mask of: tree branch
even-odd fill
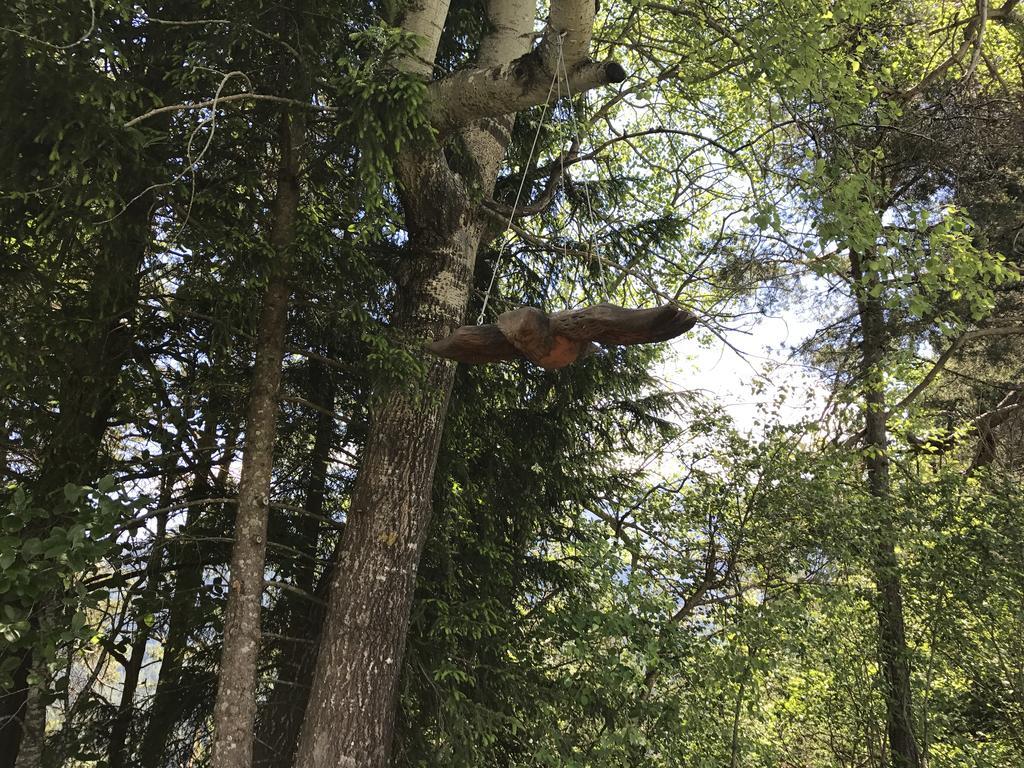
[[[251,93],[242,93],[219,97],[201,102],[169,105],[151,110],[130,120],[123,124],[123,128],[130,128],[152,117],[170,112],[187,111],[193,111],[212,107],[229,102],[244,100],[274,102],[311,110],[331,113],[336,112],[335,108],[299,101],[293,99],[265,94]]]
[[[938,66],[932,70],[916,85],[899,95],[903,101],[909,102],[917,98],[929,87],[946,73],[950,68],[963,61],[969,51],[973,48],[974,52],[968,66],[964,79],[969,78],[973,73],[983,52],[982,45],[986,22],[989,20],[1007,23],[1012,19],[1013,11],[1020,0],[1007,0],[999,9],[988,9],[987,0],[978,0],[978,13],[960,23],[966,25],[963,41],[957,50]]]
[[[574,139],[568,152],[561,154],[558,159],[550,164],[545,187],[531,203],[521,204],[515,210],[492,199],[484,202],[484,206],[506,218],[510,217],[514,214],[516,219],[541,213],[552,203],[556,193],[561,187],[566,167],[578,159],[579,141]]]
[[[544,103],[552,80],[555,75],[555,61],[548,62],[538,55],[539,49],[508,64],[486,69],[463,70],[430,85],[432,101],[430,109],[431,122],[442,135],[482,118],[502,116]],[[571,92],[578,93],[625,80],[626,72],[616,61],[596,62],[584,60],[568,67]]]
[[[927,388],[942,370],[948,361],[966,342],[983,337],[1018,334],[1024,334],[1024,326],[1009,326],[978,329],[966,332],[956,339],[940,356],[919,384],[890,410],[890,414],[908,406]]]
[[[539,44],[532,51],[510,62],[501,60],[497,53],[480,59],[484,67],[458,71],[429,85],[431,99],[430,114],[432,123],[443,135],[482,118],[502,116],[544,103],[559,68],[564,65],[570,93],[578,93],[612,83],[622,82],[626,77],[625,69],[615,62],[594,62],[588,58],[595,8],[594,0],[552,0],[548,24]]]
[[[996,408],[976,418],[973,423],[979,434],[979,439],[977,451],[968,469],[968,474],[972,474],[982,467],[989,465],[995,459],[997,444],[995,430],[1004,423],[1024,408],[1024,389],[1015,389],[1006,395]]]
[[[1008,326],[980,329],[966,332],[959,337],[942,353],[922,380],[903,398],[886,412],[887,417],[913,403],[919,395],[927,389],[953,356],[966,342],[980,338],[1003,335],[1024,334],[1024,326]],[[845,448],[850,448],[863,438],[864,430],[862,429],[844,439],[840,445]],[[921,442],[925,442],[922,437]]]
[[[425,79],[429,79],[433,72],[434,62],[451,0],[412,0],[401,19],[400,25],[403,31],[417,38],[417,46],[414,52],[402,57],[396,62],[396,66],[400,71],[421,76]]]

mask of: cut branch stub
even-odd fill
[[[555,369],[565,367],[593,351],[595,342],[607,345],[627,345],[665,341],[685,333],[695,325],[697,319],[687,311],[669,305],[650,309],[632,310],[605,303],[589,307],[559,312],[549,316],[539,309],[526,307],[506,312],[499,316],[496,325],[462,326],[449,336],[430,345],[427,349],[436,355],[468,364],[479,364],[508,360],[527,359],[544,368]]]

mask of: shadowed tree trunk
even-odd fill
[[[318,589],[313,559],[299,561],[294,583],[310,597],[303,597],[290,592],[285,593],[283,610],[288,619],[284,622],[289,637],[278,639],[280,659],[277,665],[276,680],[268,697],[260,709],[256,734],[254,765],[258,768],[287,768],[291,766],[301,725],[306,709],[324,613],[327,573]],[[312,555],[318,552],[324,507],[330,458],[337,431],[333,414],[335,400],[334,387],[322,365],[314,364],[310,390],[311,399],[324,407],[325,411],[317,414],[304,507],[309,514],[300,516],[297,522],[299,549]]]
[[[887,340],[886,321],[881,300],[871,295],[872,286],[877,285],[877,277],[863,271],[859,254],[851,253],[851,273],[854,283],[862,336],[861,372],[865,412],[864,449],[869,493],[874,499],[878,518],[875,530],[874,575],[879,633],[878,652],[882,674],[886,707],[886,722],[893,768],[920,768],[920,756],[913,729],[913,717],[910,658],[907,644],[899,567],[895,549],[896,526],[891,509],[887,427],[888,421],[884,386],[884,357]]]
[[[259,712],[254,762],[255,768],[290,768],[293,764],[299,736],[308,703],[325,613],[327,592],[331,574],[330,569],[324,576],[321,584],[315,587],[308,598],[290,595],[288,608],[290,637],[282,640],[281,660],[278,666],[278,677],[270,694]]]
[[[288,307],[290,258],[299,201],[299,155],[305,139],[305,115],[283,116],[280,133],[280,160],[276,192],[272,207],[270,241],[272,256],[256,347],[256,361],[248,407],[235,534],[230,567],[230,583],[225,620],[224,639],[214,716],[214,736],[212,764],[215,768],[249,768],[252,762],[252,747],[256,708],[256,664],[260,641],[261,598],[263,590],[268,515],[278,403]]]
[[[46,432],[52,437],[40,450],[38,472],[29,488],[33,502],[52,511],[60,507],[64,485],[93,483],[103,471],[102,440],[121,393],[122,371],[133,353],[142,267],[152,244],[154,195],[152,169],[159,167],[159,181],[163,181],[165,150],[159,142],[147,142],[127,155],[113,188],[118,215],[104,225],[85,245],[80,257],[92,265],[87,294],[80,306],[73,301],[61,304],[59,311],[66,317],[81,318],[84,322],[67,336],[68,344],[53,351],[60,377],[55,394],[58,416]],[[141,44],[129,44],[121,52],[123,66],[132,69],[142,90],[152,94],[156,102],[173,101],[179,86],[166,77],[173,44],[172,32],[148,24],[135,31]],[[24,682],[33,660],[29,653],[21,658],[14,673],[15,685],[11,691],[0,689],[0,768],[13,768],[19,750],[26,692]],[[48,527],[61,524],[58,511],[42,524]],[[63,627],[40,627],[39,632],[58,631]],[[67,236],[63,241],[70,246],[77,239]],[[155,125],[166,124],[167,118],[157,118]],[[164,10],[171,10],[177,3],[167,2]],[[64,617],[55,612],[52,621],[61,621]],[[70,226],[76,231],[80,222],[73,220]]]
[[[433,477],[454,371],[452,363],[424,357],[425,377],[415,391],[396,389],[381,393],[371,413],[371,427],[337,556],[319,656],[296,759],[299,768],[385,768],[389,763],[394,733],[396,700],[418,564],[430,521]],[[490,197],[507,148],[516,110],[545,102],[562,54],[576,93],[625,77],[619,65],[594,63],[587,58],[595,7],[592,0],[554,0],[544,37],[530,56],[535,8],[533,0],[492,0],[487,7],[491,31],[482,41],[476,69],[461,70],[429,85],[429,113],[442,143],[457,135],[465,172],[453,171],[441,149],[416,149],[396,159],[412,271],[400,284],[391,327],[412,350],[421,355],[428,342],[447,336],[464,318],[477,250],[488,226],[477,201]],[[419,49],[398,64],[404,72],[429,79],[448,7],[444,0],[426,0],[409,8],[401,26],[419,39]]]
[[[41,664],[34,672],[38,680],[35,684],[30,683],[27,690],[24,711],[22,737],[20,748],[15,764],[16,768],[42,768],[44,761],[46,733],[46,708],[44,694],[47,684],[47,668]]]
[[[6,416],[0,423],[0,482],[6,482],[8,478],[8,456],[10,436],[10,431]]]
[[[202,581],[204,557],[202,549],[197,542],[189,540],[195,533],[202,515],[201,509],[191,509],[184,523],[172,540],[169,549],[173,554],[170,559],[175,565],[175,575],[169,607],[167,632],[162,645],[162,656],[153,701],[147,717],[147,724],[139,750],[139,765],[143,768],[162,768],[166,763],[166,751],[170,736],[188,704],[190,691],[183,685],[182,676],[189,638],[194,625],[195,604]],[[193,491],[195,498],[206,498],[205,494],[200,496]]]
[[[12,673],[10,685],[0,692],[0,768],[14,768],[20,747],[22,736],[22,726],[28,689],[28,678],[31,662],[31,653],[27,649],[18,655],[17,665]]]

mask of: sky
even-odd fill
[[[738,429],[757,435],[762,431],[759,421],[772,413],[778,398],[785,393],[785,400],[778,407],[778,419],[787,424],[819,417],[824,409],[827,394],[820,383],[799,362],[790,359],[791,349],[812,335],[818,329],[813,313],[804,313],[798,305],[777,315],[761,318],[745,332],[734,332],[725,336],[740,354],[715,337],[707,347],[697,344],[694,334],[686,334],[670,342],[670,353],[655,374],[672,390],[700,390],[716,402],[732,417]]]

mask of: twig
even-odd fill
[[[211,107],[228,102],[247,100],[266,101],[290,105],[327,113],[336,113],[336,108],[304,102],[290,98],[258,93],[241,93],[218,97],[203,102],[174,104],[154,109],[130,120],[123,125],[124,128],[129,128],[152,117],[174,111],[193,111]]]
[[[0,27],[3,31],[7,31],[23,38],[58,51],[70,50],[87,41],[95,30],[97,16],[96,11],[95,0],[89,0],[91,18],[89,27],[87,31],[73,43],[65,45],[57,45],[8,27]]]
[[[977,68],[982,52],[982,46],[988,14],[988,5],[987,0],[977,0],[979,17],[977,34],[974,40],[974,48],[971,59],[966,72],[963,77],[963,82],[969,82]]]

